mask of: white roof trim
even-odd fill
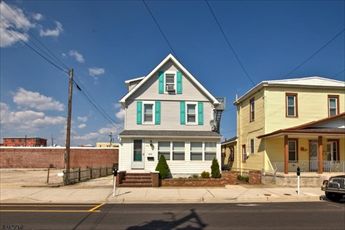
[[[254,93],[260,89],[265,86],[272,86],[293,87],[314,88],[345,88],[345,81],[341,81],[333,79],[316,76],[315,76],[310,77],[294,78],[289,79],[275,80],[265,80],[256,85],[249,90],[235,101],[234,104],[238,104],[239,103],[250,95]]]
[[[145,76],[140,77],[131,79],[125,81],[126,84],[130,84],[129,83],[141,80],[145,78]]]
[[[189,71],[183,67],[181,63],[171,54],[169,54],[164,60],[160,62],[160,64],[155,67],[146,77],[144,77],[142,81],[138,84],[122,98],[121,98],[120,102],[124,104],[126,100],[146,82],[169,60],[171,60],[185,73],[192,81],[194,83],[211,99],[214,104],[220,104],[218,100],[207,90],[203,87]]]

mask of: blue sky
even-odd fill
[[[67,109],[67,91],[68,79],[65,74],[50,65],[40,57],[17,40],[8,36],[8,30],[25,40],[30,44],[38,39],[66,64],[75,69],[77,79],[114,120],[116,124],[108,123],[87,101],[75,88],[73,102],[72,143],[76,145],[85,144],[93,144],[97,141],[109,141],[108,132],[118,133],[121,129],[123,116],[117,102],[126,92],[124,80],[147,74],[171,51],[145,7],[142,1],[6,1],[1,3],[1,61],[0,65],[1,81],[1,137],[10,136],[38,136],[50,139],[53,136],[56,144],[64,145],[64,126]],[[250,76],[255,83],[265,80],[318,75],[341,80],[345,79],[345,61],[344,32],[310,60],[290,75],[286,75],[322,46],[345,27],[345,1],[209,1],[226,34]],[[236,94],[241,95],[253,86],[246,76],[225,41],[205,2],[201,1],[146,1],[172,46],[179,61],[214,95],[227,97],[227,108],[223,116],[221,132],[225,138],[235,136],[236,122],[235,108],[232,104]]]

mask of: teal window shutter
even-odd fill
[[[183,125],[186,123],[185,120],[185,111],[186,113],[185,108],[185,101],[181,101],[180,104],[180,124]]]
[[[159,94],[163,94],[164,92],[164,73],[163,71],[159,71]]]
[[[161,102],[159,101],[155,101],[155,125],[159,125],[161,121]]]
[[[198,125],[203,125],[204,121],[204,117],[202,116],[204,116],[203,109],[204,111],[203,106],[203,102],[198,102]]]
[[[141,101],[137,101],[137,124],[142,124],[142,103]]]
[[[177,71],[177,80],[176,78],[177,84],[177,94],[182,94],[182,73],[179,71]]]

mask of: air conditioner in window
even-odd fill
[[[175,92],[175,88],[174,85],[166,85],[166,91],[169,92]]]

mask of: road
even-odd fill
[[[277,203],[253,203],[209,204],[62,204],[24,204],[20,205],[16,204],[0,204],[0,216],[1,230],[6,229],[108,229],[116,230],[121,229],[227,229],[232,230],[237,229],[241,230],[252,229],[258,230],[283,229],[289,230],[296,229],[300,230],[307,229],[315,230],[322,229],[334,229],[345,230],[345,203],[337,203],[326,201],[319,202]]]

